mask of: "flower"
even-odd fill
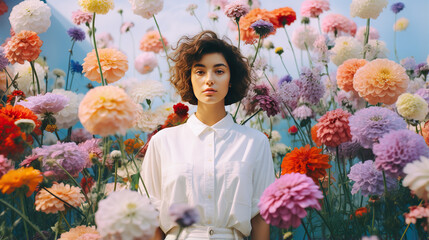
[[[315,41],[318,36],[317,30],[313,27],[309,25],[302,25],[294,29],[292,36],[292,39],[291,39],[294,46],[302,50],[311,50]]]
[[[4,1],[2,0],[0,2],[0,16],[8,12],[8,7]]]
[[[416,94],[406,93],[402,93],[398,98],[396,102],[396,107],[399,114],[403,117],[407,119],[412,120],[411,119],[419,121],[423,121],[426,117],[429,111],[428,106],[428,104],[425,99],[424,99],[420,96]]]
[[[71,37],[73,41],[81,41],[85,40],[85,33],[82,29],[75,27],[73,27],[67,30],[67,34]]]
[[[97,240],[101,239],[101,237],[98,232],[95,228],[94,226],[88,227],[90,226],[78,226],[74,228],[72,228],[67,232],[62,233],[59,239],[60,240]]]
[[[59,129],[64,128],[69,128],[75,125],[79,120],[77,114],[79,105],[84,96],[83,94],[77,94],[71,91],[67,91],[62,89],[53,89],[52,93],[64,96],[68,98],[69,99],[68,103],[61,111],[57,112],[54,116],[56,120],[56,124]]]
[[[7,159],[6,157],[0,154],[0,178],[10,170],[12,170],[14,169],[14,165],[12,161]]]
[[[112,83],[117,81],[123,77],[128,69],[128,63],[127,56],[120,51],[115,49],[109,48],[103,49],[98,49],[99,58],[103,76],[107,83]],[[101,84],[101,79],[99,67],[96,55],[94,49],[84,58],[84,62],[82,65],[83,69],[82,73],[85,73],[85,77],[86,77],[92,81],[96,81]]]
[[[419,89],[415,92],[415,94],[421,96],[424,100],[425,98],[426,103],[427,101],[429,105],[429,89],[423,88],[421,88]],[[414,80],[416,80],[415,78]]]
[[[144,132],[151,132],[155,130],[167,120],[169,113],[165,111],[160,107],[158,109],[152,110],[139,111],[135,125],[135,128]]]
[[[354,139],[350,140],[352,141],[342,143],[338,146],[339,148],[339,156],[340,156],[342,160],[351,159],[355,158],[356,157],[358,153],[362,152],[362,148],[358,141]],[[329,147],[328,150],[329,151],[333,154],[336,154],[336,148]]]
[[[158,53],[162,50],[163,50],[163,45],[161,39],[162,38],[164,42],[165,46],[168,46],[168,42],[164,36],[160,36],[159,32],[154,30],[151,30],[146,33],[142,38],[140,42],[140,50],[145,51],[151,52]]]
[[[307,106],[306,105],[302,105],[293,110],[292,115],[296,118],[300,120],[303,120],[313,116],[313,110]]]
[[[280,111],[279,104],[277,100],[271,96],[267,95],[256,95],[255,97],[254,95],[253,101],[257,102],[260,108],[262,108],[262,110],[266,112],[268,117],[277,115]]]
[[[35,125],[35,133],[39,135],[40,134],[41,134],[40,128],[41,126],[41,122],[35,114],[29,109],[23,106],[19,105],[11,106],[13,105],[7,105],[2,108],[0,108],[0,114],[3,114],[9,117],[14,121],[16,126],[18,120],[28,120],[32,121]]]
[[[219,18],[218,14],[214,12],[209,12],[208,14],[208,18],[212,20],[213,21],[217,21]]]
[[[429,72],[429,65],[425,63],[421,63],[417,65],[416,65],[414,69],[415,73],[416,76],[419,77],[422,75],[427,76],[427,75]]]
[[[416,224],[417,219],[426,218],[428,218],[429,216],[429,207],[427,203],[425,203],[421,206],[411,206],[409,207],[410,211],[410,213],[405,213],[404,215],[406,224],[412,224],[410,223]]]
[[[354,139],[355,139],[365,148],[372,148],[374,143],[377,143],[382,136],[388,133],[393,130],[407,129],[406,128],[407,125],[405,121],[394,112],[386,108],[373,106],[375,107],[364,108],[358,111],[352,116],[349,119],[349,124],[351,129],[351,133]]]
[[[255,32],[257,34],[262,38],[264,38],[274,31],[274,27],[272,23],[263,20],[259,20],[251,24],[251,27]]]
[[[82,124],[90,133],[99,135],[104,137],[105,136],[112,135],[118,133],[125,135],[126,131],[133,126],[133,123],[137,116],[136,109],[136,105],[123,89],[113,86],[101,86],[91,89],[85,96],[79,106],[78,116]]]
[[[349,59],[356,58],[360,58],[361,54],[362,47],[360,42],[355,39],[356,38],[346,36],[342,36],[335,39],[335,45],[331,50],[332,55],[331,56],[331,61],[338,66],[340,65],[345,61]]]
[[[152,18],[152,16],[158,13],[163,9],[163,5],[164,1],[162,0],[129,0],[130,4],[132,5],[132,9],[134,14],[142,16],[144,18],[148,19]]]
[[[408,58],[401,59],[400,63],[406,70],[410,70],[414,71],[414,70],[416,66],[417,65],[415,60],[414,57],[406,57]]]
[[[87,154],[86,161],[84,168],[90,168],[93,164],[92,160],[95,158],[97,160],[101,160],[103,156],[103,152],[101,148],[100,147],[101,139],[93,138],[92,138],[80,143],[79,144],[78,146],[80,151]]]
[[[348,118],[352,115],[351,114],[341,109],[337,109],[335,110],[329,111],[319,119],[317,124],[318,126],[317,135],[321,142],[327,146],[332,147],[337,147],[342,143],[350,141],[352,137],[350,130],[349,122]]]
[[[298,173],[305,174],[313,179],[315,183],[318,183],[318,178],[326,176],[326,169],[332,167],[329,163],[329,155],[325,154],[321,154],[322,149],[321,149],[307,145],[304,147],[296,148],[291,152],[285,155],[281,166],[282,170],[282,175],[290,173]]]
[[[170,206],[169,210],[169,214],[174,222],[176,222],[180,227],[185,228],[190,226],[194,224],[195,223],[199,222],[200,218],[199,214],[196,208],[191,207],[186,204],[174,204]]]
[[[344,34],[347,34],[354,35],[352,29],[353,31],[353,22],[343,15],[339,14],[331,13],[327,15],[322,19],[321,27],[323,32],[327,33],[331,33],[335,35],[336,36]]]
[[[84,12],[102,14],[107,14],[108,12],[114,8],[114,1],[112,0],[79,0],[78,3],[81,7]]]
[[[286,25],[291,25],[296,19],[296,14],[294,10],[292,8],[288,7],[282,7],[284,8],[279,8],[275,9],[272,11],[270,12],[276,16],[277,20],[276,22],[272,22],[276,28],[284,27]]]
[[[72,11],[72,19],[73,23],[77,25],[86,24],[90,24],[92,21],[92,14],[86,12],[80,11],[82,10]]]
[[[387,6],[388,2],[387,0],[352,0],[352,2],[350,5],[350,13],[352,17],[359,17],[365,19],[370,19],[368,18],[377,19],[382,10]]]
[[[372,60],[378,58],[387,58],[389,51],[387,47],[385,42],[380,40],[369,40],[367,45],[364,47],[364,51],[366,51],[366,59],[368,60]]]
[[[425,86],[426,86],[424,79],[422,77],[418,77],[411,80],[411,78],[407,88],[407,92],[409,93],[416,94],[422,97],[427,101],[427,100],[425,97],[425,93],[421,91],[420,94],[417,94],[417,91],[421,90],[425,90]]]
[[[30,197],[35,190],[39,183],[42,183],[43,177],[40,171],[35,169],[32,167],[27,168],[21,168],[14,170],[10,170],[0,178],[0,189],[3,194],[10,194],[19,188],[24,187],[24,185],[28,187],[26,194],[27,197]]]
[[[9,61],[6,57],[5,55],[4,48],[0,46],[0,71],[4,70],[9,65]]]
[[[366,27],[364,26],[360,27],[359,27],[356,34],[355,38],[361,42],[364,42],[365,35],[366,31]],[[375,40],[379,39],[380,36],[378,30],[376,28],[372,27],[370,27],[369,36],[369,40]]]
[[[300,87],[300,96],[302,101],[310,103],[315,105],[319,103],[320,99],[322,98],[325,92],[325,87],[321,81],[320,73],[320,69],[318,68],[308,69],[310,68],[303,68],[302,70],[298,81],[296,81],[297,85]]]
[[[395,103],[399,95],[406,91],[408,85],[409,79],[403,67],[393,61],[385,59],[375,59],[359,69],[355,74],[353,83],[353,87],[359,94],[363,98],[373,105],[380,103],[391,104]]]
[[[29,31],[24,30],[13,36],[7,43],[4,48],[5,48],[6,57],[11,64],[17,63],[24,64],[24,61],[33,61],[37,59],[41,51],[41,47],[43,43],[40,39],[35,32]],[[32,0],[30,1],[23,1],[26,2],[33,2],[37,0]]]
[[[214,9],[219,9],[224,10],[226,5],[228,4],[228,0],[211,0],[210,3],[212,5],[216,8]]]
[[[81,64],[77,61],[71,60],[70,63],[70,69],[72,73],[77,73],[82,74],[83,68]]]
[[[312,18],[316,18],[325,11],[331,10],[330,9],[330,5],[328,0],[305,0],[301,5],[301,15],[304,17]]]
[[[406,18],[402,17],[397,20],[393,26],[393,30],[396,31],[402,31],[406,30],[409,24],[409,20]]]
[[[242,17],[249,13],[250,9],[249,5],[243,0],[237,0],[235,1],[230,3],[225,6],[225,8],[224,12],[227,17],[237,19]]]
[[[191,16],[195,15],[195,12],[194,12],[198,7],[198,5],[196,4],[189,4],[187,8],[186,7],[186,11],[190,13]]]
[[[422,156],[420,158],[407,164],[403,170],[406,176],[403,181],[403,186],[408,187],[412,190],[414,194],[425,201],[429,200],[429,191],[428,187],[429,181],[429,158]]]
[[[98,49],[103,48],[112,48],[113,46],[113,38],[111,34],[107,32],[102,32],[98,34],[96,34],[96,41],[97,47]]]
[[[149,239],[154,235],[158,222],[158,214],[154,207],[150,203],[149,199],[136,192],[127,189],[110,193],[107,198],[100,201],[98,210],[95,214],[95,220],[98,230],[103,238],[122,239]]]
[[[138,135],[136,135],[136,138],[134,138],[128,139],[124,141],[125,148],[125,152],[130,155],[136,153],[144,144],[144,143],[141,139],[140,140]]]
[[[155,68],[158,66],[158,62],[155,53],[151,52],[143,52],[134,60],[134,64],[135,68],[138,72],[142,74],[146,74],[152,72],[154,68]]]
[[[318,126],[316,123],[311,129],[311,137],[313,141],[316,145],[317,146],[319,147],[323,145],[322,144],[317,134]]]
[[[396,131],[391,131],[379,139],[379,143],[374,144],[373,151],[376,156],[375,162],[377,169],[382,170],[393,177],[404,176],[403,169],[406,164],[418,159],[422,156],[429,157],[429,149],[425,142],[423,137],[410,130],[394,130]]]
[[[20,153],[25,150],[22,143],[22,137],[26,137],[15,124],[15,120],[4,114],[0,112],[0,142],[3,144],[0,144],[0,154],[7,156],[16,154]]]
[[[20,90],[22,90],[24,94],[28,96],[35,95],[37,91],[37,83],[33,83],[33,74],[32,69],[30,63],[26,61],[24,64],[14,64],[14,75],[18,74],[17,82]],[[34,72],[37,74],[39,81],[41,92],[44,92],[45,86],[45,81],[42,80],[45,76],[47,73],[47,69],[46,69],[39,64],[40,63],[35,62],[34,65],[36,71]]]
[[[33,148],[33,154],[41,157],[43,171],[53,171],[54,177],[61,179],[65,179],[69,176],[64,172],[63,168],[71,175],[74,177],[77,177],[84,167],[86,162],[86,153],[82,152],[74,142],[69,142],[65,143],[57,142],[56,144],[48,146],[44,145],[40,148]]]
[[[86,129],[82,128],[78,129],[73,129],[72,133],[71,134],[71,141],[75,142],[77,144],[84,142],[92,138],[92,136]]]
[[[241,40],[245,42],[247,44],[251,44],[256,43],[259,37],[251,27],[252,24],[259,20],[264,20],[264,21],[272,23],[275,28],[278,24],[278,20],[275,14],[264,9],[263,9],[256,8],[251,10],[248,14],[243,17],[240,18],[239,24],[241,36]],[[275,34],[275,30],[270,34]]]
[[[397,2],[391,5],[391,10],[396,14],[403,10],[405,7],[404,3],[400,2]]]
[[[338,87],[343,90],[348,92],[349,91],[355,91],[353,88],[353,79],[355,74],[358,69],[365,65],[368,61],[364,59],[356,59],[352,58],[354,59],[349,59],[345,61],[338,67],[337,72],[337,77],[336,75]]]
[[[279,55],[281,55],[284,51],[282,47],[276,47],[275,49],[275,53]]]
[[[21,2],[13,7],[9,17],[9,21],[13,30],[18,33],[24,30],[32,31],[38,34],[46,32],[49,27],[50,27],[51,23],[50,21],[51,11],[50,7],[42,1],[38,0],[26,0]]]
[[[296,135],[298,132],[298,128],[294,125],[292,126],[288,129],[288,133],[292,135]]]
[[[40,94],[36,96],[32,96],[27,98],[23,101],[18,102],[18,104],[23,106],[29,109],[36,114],[56,113],[62,110],[69,102],[69,98],[66,96],[48,92],[49,93],[47,93],[43,95]]]
[[[49,188],[40,190],[36,196],[35,201],[35,207],[36,211],[40,211],[48,214],[51,213],[57,213],[60,211],[66,211],[66,206],[69,207],[69,205],[75,207],[79,207],[84,201],[84,196],[81,192],[79,187],[71,186],[67,184],[61,183],[55,183]],[[66,205],[63,201],[67,202],[68,205]],[[61,200],[57,199],[60,198]]]
[[[323,198],[323,195],[318,186],[308,177],[303,174],[297,173],[290,173],[282,176],[269,186],[262,195],[258,205],[261,215],[268,224],[286,229],[292,227],[297,228],[301,223],[301,219],[307,216],[306,208],[310,207],[319,210],[321,209],[319,200]]]
[[[350,172],[347,176],[354,182],[353,187],[351,193],[356,195],[360,190],[363,196],[374,195],[381,195],[384,191],[383,176],[382,172],[376,169],[373,160],[367,160],[364,162],[359,162],[350,167]],[[386,183],[388,190],[394,189],[396,185],[396,181],[393,177],[386,176]]]
[[[160,82],[156,80],[145,80],[140,82],[131,89],[129,91],[129,95],[133,100],[134,102],[139,103],[143,103],[147,101],[148,100],[152,100],[156,97],[162,97],[166,92],[164,85]]]

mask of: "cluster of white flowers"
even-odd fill
[[[387,0],[353,0],[350,6],[350,13],[352,17],[359,17],[365,19],[370,19],[368,18],[377,19],[379,15],[386,6],[387,6],[388,2]]]
[[[51,24],[50,18],[51,14],[51,10],[49,6],[45,3],[39,0],[27,0],[25,1],[21,1],[18,5],[14,6],[10,14],[9,19],[11,25],[13,30],[18,33],[24,30],[32,31],[38,34],[43,33],[47,31]]]
[[[65,96],[69,99],[68,105],[62,110],[55,114],[54,116],[56,120],[56,124],[59,129],[65,128],[69,128],[75,125],[79,120],[78,115],[78,111],[79,105],[84,96],[83,94],[77,94],[71,91],[67,91],[63,89],[55,89],[51,92],[53,93]]]
[[[331,61],[338,66],[342,64],[345,61],[352,58],[361,58],[362,56],[362,45],[359,41],[352,37],[348,36],[340,36],[342,37],[338,37],[335,41],[335,45],[331,50],[332,55],[331,56]]]
[[[387,47],[385,42],[380,40],[369,40],[367,45],[366,45],[364,49],[366,52],[366,56],[365,58],[370,61],[375,59],[378,58],[387,58],[389,53],[389,51]]]
[[[163,125],[165,121],[170,113],[170,112],[166,110],[167,109],[161,106],[154,110],[149,110],[139,111],[136,122],[135,123],[135,128],[144,132],[151,132],[157,129],[159,125]]]
[[[148,19],[152,18],[152,16],[160,12],[163,8],[163,0],[129,0],[130,4],[132,5],[132,9],[134,13],[134,14],[142,16],[144,18]]]
[[[147,100],[152,100],[156,97],[161,97],[166,94],[166,90],[164,86],[160,81],[152,80],[144,80],[135,85],[134,87],[130,89],[128,93],[131,98],[132,98],[134,102],[139,103],[143,103]]]
[[[37,83],[35,82],[33,83],[33,78],[32,69],[30,64],[27,60],[24,64],[18,64],[18,63],[13,65],[14,71],[14,75],[19,74],[19,76],[17,80],[18,88],[24,92],[26,96],[34,96],[33,92],[37,94]],[[37,76],[39,80],[39,84],[41,92],[45,92],[45,87],[46,87],[44,79],[47,72],[47,67],[42,67],[39,63],[35,62],[34,64]],[[34,78],[34,82],[35,80],[36,82],[36,78]]]
[[[403,181],[403,186],[408,187],[420,198],[426,201],[429,200],[429,158],[421,156],[420,159],[407,164],[403,170],[406,175]]]

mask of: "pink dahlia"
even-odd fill
[[[321,27],[323,32],[328,33],[332,33],[336,36],[340,36],[346,34],[354,35],[355,32],[356,34],[356,26],[355,26],[353,21],[350,20],[346,17],[340,14],[331,13],[323,18],[322,20]]]
[[[331,10],[330,9],[330,5],[328,0],[305,0],[301,5],[301,15],[304,17],[312,18],[316,18],[325,11]]]
[[[72,20],[76,25],[85,24],[90,24],[92,21],[92,14],[90,13],[84,12],[80,10],[78,10],[73,12],[72,13]]]
[[[102,151],[101,146],[100,148],[101,139],[93,138],[78,144],[79,149],[83,152],[87,154],[86,163],[85,168],[89,168],[93,165],[92,160],[94,158],[98,159],[98,160],[102,159],[103,154]]]
[[[225,6],[225,10],[224,12],[227,17],[235,19],[245,16],[250,11],[250,7],[247,3],[247,1],[241,0],[237,0]]]
[[[341,109],[335,109],[337,110],[328,111],[325,115],[321,117],[316,125],[318,126],[317,135],[321,142],[327,146],[332,147],[338,147],[341,143],[348,142],[352,140],[352,136],[350,130],[349,122],[348,118],[352,115],[351,114]]]
[[[10,170],[15,168],[14,167],[12,161],[8,160],[7,158],[2,155],[0,155],[0,178],[6,173]]]
[[[319,200],[323,198],[322,193],[312,179],[304,174],[296,173],[290,173],[282,176],[267,188],[262,195],[258,205],[261,215],[267,223],[284,229],[291,227],[298,228],[301,224],[301,219],[307,216],[306,208],[311,207],[320,210],[321,208]]]
[[[23,101],[19,101],[17,104],[25,107],[29,109],[36,114],[52,113],[56,113],[62,110],[69,102],[69,98],[63,95],[51,93],[49,92],[43,95],[40,94],[35,96],[31,96],[27,98]]]

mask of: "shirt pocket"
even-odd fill
[[[253,189],[252,178],[252,168],[249,163],[238,161],[233,161],[225,164],[225,185],[226,197],[226,201],[233,204],[237,203],[246,205],[251,206],[251,198]]]
[[[169,163],[164,169],[162,175],[163,179],[162,180],[163,199],[164,198],[170,202],[187,202],[191,192],[192,170],[192,165],[189,163]]]

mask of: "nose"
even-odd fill
[[[207,86],[211,87],[214,83],[214,73],[210,72],[208,72],[205,82]]]

